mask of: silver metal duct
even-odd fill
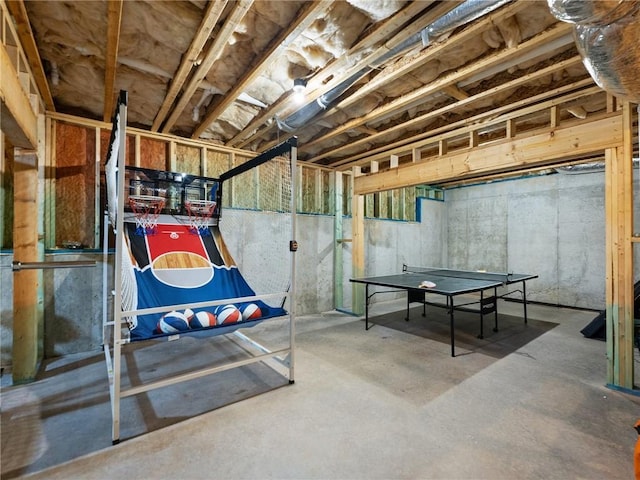
[[[581,55],[585,66],[596,83],[607,92],[634,103],[640,103],[640,76],[638,72],[640,65],[640,2],[636,0],[548,0],[549,7],[553,15],[560,20],[574,24],[574,34],[576,45]]]
[[[602,25],[608,24],[616,21],[632,13],[635,8],[635,1],[620,0],[548,0],[548,4],[552,14],[559,20],[569,23],[591,25],[597,24]]]
[[[332,89],[283,120],[276,119],[279,128],[288,132],[292,132],[305,124],[322,111],[328,108],[334,102],[356,82],[365,75],[397,55],[421,43],[426,46],[436,39],[456,28],[474,20],[495,10],[512,0],[468,0],[435,21],[420,32],[410,37],[403,42],[374,60],[368,65],[348,78]]]
[[[592,162],[594,163],[589,163],[574,165],[559,167],[554,168],[558,173],[569,174],[579,174],[600,172],[604,172],[605,166],[605,162]]]
[[[605,172],[605,161],[595,162],[559,167],[554,168],[558,173],[567,174],[579,174],[601,172]],[[640,166],[640,158],[632,158],[632,165],[635,170]]]

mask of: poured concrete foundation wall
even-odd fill
[[[68,269],[61,268],[45,270],[45,356],[50,357],[100,349],[102,341],[103,275],[103,258],[101,253],[74,253],[47,254],[46,261],[96,261],[96,267]],[[327,311],[334,309],[333,247],[334,243],[334,217],[319,215],[297,215],[297,241],[299,246],[296,257],[297,315]],[[368,247],[369,263],[375,272],[392,273],[404,262],[423,255],[422,243],[416,240],[422,237],[420,224],[392,221],[366,220],[375,226],[370,232],[372,246]],[[267,232],[273,225],[273,214],[245,211],[230,231],[223,230],[225,242],[238,262],[238,266],[250,284],[262,256],[273,255],[277,248],[282,255],[282,247],[263,240],[271,237]],[[10,268],[1,268],[0,273],[2,277],[1,308],[2,313],[1,334],[1,366],[11,365],[12,333],[12,273]],[[344,274],[343,279],[346,308],[350,308],[351,290],[351,243],[344,243]],[[113,257],[112,253],[109,257],[108,280],[108,296],[112,290]],[[344,238],[351,237],[351,218],[344,217]],[[12,255],[4,255],[0,258],[3,266],[11,267]],[[388,245],[384,250],[377,246]],[[269,271],[257,273],[267,275]]]
[[[457,268],[534,273],[541,277],[527,284],[529,298],[537,301],[586,308],[603,309],[605,305],[605,233],[604,172],[574,175],[556,174],[446,190],[445,201],[420,200],[421,223],[365,219],[365,275],[395,274],[403,264],[446,266]],[[102,341],[102,255],[98,253],[47,254],[47,261],[96,260],[96,268],[46,270],[45,275],[45,352],[48,357],[99,349]],[[319,215],[297,215],[297,315],[327,311],[334,308],[333,275],[334,217]],[[269,217],[247,211],[245,221],[237,230],[236,236],[224,233],[226,242],[240,249],[253,249],[253,253],[242,252],[241,271],[249,270],[260,255],[272,255],[272,246],[261,241],[260,233],[270,228]],[[1,288],[0,359],[3,366],[11,364],[12,328],[13,321],[11,255],[2,255],[0,274]],[[352,287],[351,242],[340,243],[343,256],[343,310],[351,310]],[[343,217],[343,239],[351,239],[351,217]],[[374,297],[373,301],[392,299],[391,295]],[[634,206],[637,219],[640,208],[636,199]],[[640,262],[636,258],[634,271],[639,272]],[[109,265],[109,282],[114,271]]]
[[[13,260],[13,256],[8,254],[2,254],[0,257],[0,366],[11,365],[11,353],[13,337],[12,335],[13,313],[13,275],[10,267]]]
[[[589,173],[573,174],[554,174],[453,189],[446,191],[447,217],[447,240],[449,267],[536,274],[540,277],[527,284],[528,299],[549,303],[597,310],[605,308],[605,178],[603,170]],[[633,207],[637,218],[640,208],[637,196]],[[635,260],[635,272],[640,271]]]

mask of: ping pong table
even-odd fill
[[[498,323],[497,300],[517,292],[521,292],[524,310],[524,322],[527,323],[526,281],[537,278],[537,275],[509,273],[500,273],[424,267],[410,267],[403,264],[403,273],[399,274],[371,277],[351,278],[350,282],[365,284],[366,288],[365,317],[365,329],[369,330],[369,306],[370,300],[378,291],[369,294],[370,286],[389,287],[392,291],[407,290],[407,313],[406,320],[409,321],[409,309],[410,303],[418,302],[423,304],[423,316],[426,316],[426,305],[431,305],[446,308],[449,312],[451,356],[455,358],[454,310],[477,312],[480,316],[480,333],[477,338],[484,338],[484,316],[493,313],[495,322],[494,331],[498,332]],[[456,296],[480,292],[480,300],[456,305],[453,300]],[[497,288],[522,283],[521,290],[514,290],[498,296]],[[446,303],[438,303],[427,300],[427,294],[433,294],[446,297]]]

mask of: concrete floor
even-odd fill
[[[529,326],[522,325],[520,304],[501,303],[500,332],[494,333],[487,327],[485,339],[476,339],[477,320],[460,314],[456,333],[458,357],[451,358],[445,312],[431,313],[429,323],[421,319],[417,308],[412,311],[412,321],[404,322],[402,313],[386,314],[403,308],[404,302],[375,303],[371,315],[382,315],[372,329],[365,332],[363,319],[334,312],[297,319],[296,384],[290,385],[267,366],[256,365],[216,374],[186,385],[175,385],[123,401],[122,442],[112,447],[106,367],[101,352],[48,361],[38,381],[28,385],[2,388],[2,478],[87,479],[143,478],[148,479],[274,478],[311,479],[491,479],[536,478],[633,479],[633,449],[638,436],[632,426],[640,416],[640,396],[606,388],[605,342],[585,338],[578,332],[593,319],[596,313],[529,305]],[[180,341],[146,359],[133,355],[129,374],[140,377],[169,365],[199,361],[202,347]],[[228,356],[234,352],[221,336],[212,347]],[[275,336],[275,326],[267,326],[256,335]]]

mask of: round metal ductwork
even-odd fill
[[[548,4],[553,15],[560,20],[575,24],[574,29],[575,42],[584,64],[594,81],[607,92],[634,103],[640,103],[640,20],[640,3],[636,0],[548,0]]]

